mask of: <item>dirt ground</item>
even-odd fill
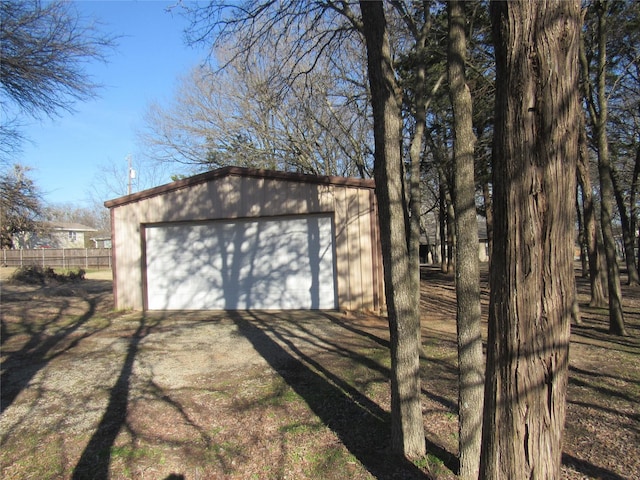
[[[1,291],[2,362],[0,432],[0,476],[4,479],[263,479],[370,479],[455,478],[457,442],[455,300],[453,277],[428,268],[423,273],[422,294],[424,355],[422,359],[423,407],[429,454],[413,464],[389,455],[389,376],[388,333],[385,319],[372,315],[319,312],[186,312],[165,314],[113,311],[110,272],[90,272],[82,282],[33,286],[8,283],[3,268]],[[572,327],[570,377],[563,459],[563,479],[640,479],[640,290],[624,288],[624,306],[629,337],[619,338],[607,335],[606,311],[587,307],[587,283],[578,279],[583,323]],[[488,298],[485,287],[483,298],[485,314]]]

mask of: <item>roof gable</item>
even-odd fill
[[[104,204],[107,209],[135,202],[152,197],[187,188],[200,184],[228,177],[234,176],[278,180],[301,183],[348,186],[348,187],[365,188],[371,189],[375,188],[375,182],[371,179],[363,179],[333,176],[322,176],[242,167],[228,166],[219,169],[193,176],[129,195],[106,201]]]
[[[44,227],[53,231],[65,231],[88,232],[94,232],[98,229],[78,223],[72,222],[43,222],[42,224]]]

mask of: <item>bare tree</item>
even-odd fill
[[[7,110],[6,105],[2,102],[0,110],[2,110],[3,120],[0,124],[0,165],[7,167],[11,159],[21,151],[22,145],[25,140],[24,136],[21,131],[21,125],[17,117],[10,117],[10,114]]]
[[[98,86],[84,71],[84,65],[91,60],[105,60],[105,52],[114,46],[114,38],[100,32],[97,24],[81,18],[72,3],[63,1],[41,2],[37,0],[26,1],[18,0],[1,0],[0,5],[1,27],[0,32],[0,81],[2,96],[12,102],[23,112],[35,117],[41,114],[52,116],[62,110],[70,111],[76,101],[92,98]]]
[[[357,77],[358,68],[362,71],[363,65],[350,64],[352,71],[341,74],[335,64],[312,71],[304,78],[295,79],[285,90],[272,87],[284,81],[270,64],[279,62],[274,58],[266,66],[264,61],[251,66],[230,64],[224,69],[215,71],[205,65],[197,68],[183,79],[172,106],[152,105],[147,114],[147,128],[141,135],[143,143],[149,148],[150,156],[171,163],[179,162],[199,168],[214,168],[225,165],[237,165],[287,170],[318,174],[369,177],[372,172],[372,154],[370,117],[365,85],[358,85],[346,75]],[[323,65],[329,60],[319,59]]]
[[[495,231],[490,277],[490,300],[482,447],[480,479],[540,479],[559,478],[568,376],[569,333],[575,286],[573,262],[575,223],[576,160],[578,155],[579,97],[578,74],[578,49],[581,20],[579,0],[538,2],[512,1],[490,3],[496,54],[496,115],[493,160],[494,213]]]
[[[640,284],[640,276],[635,264],[634,240],[635,230],[635,219],[631,218],[630,213],[633,214],[633,210],[629,212],[626,205],[624,188],[622,182],[621,175],[613,163],[611,163],[610,170],[613,192],[618,211],[622,233],[623,247],[627,271],[627,284],[636,286]],[[630,181],[630,190],[634,188],[634,182]],[[627,176],[631,179],[635,174]],[[630,198],[635,193],[631,191]]]
[[[178,173],[171,170],[171,166],[157,163],[141,154],[133,155],[133,154],[116,161],[111,160],[100,165],[90,184],[87,194],[94,204],[101,205],[107,200],[126,195],[131,185],[132,193],[157,186],[172,181],[172,174]]]
[[[611,164],[614,194],[618,210],[623,242],[623,248],[627,270],[627,283],[635,285],[640,284],[640,272],[637,268],[635,247],[638,221],[638,209],[637,200],[639,161],[638,152],[640,145],[640,111],[637,107],[640,103],[640,3],[633,1],[608,2],[607,18],[607,82],[608,117],[607,134],[610,146]]]
[[[43,207],[40,191],[28,174],[29,168],[17,164],[7,169],[0,176],[0,248],[13,248],[13,241],[14,235],[24,232],[36,231],[37,227],[36,223],[42,213]]]
[[[109,211],[102,205],[98,208],[93,208],[79,207],[72,203],[64,203],[66,204],[49,205],[44,208],[42,214],[43,220],[49,222],[67,222],[78,223],[95,228],[100,231],[110,231],[110,220]]]
[[[581,39],[580,58],[584,94],[587,105],[587,110],[594,133],[598,159],[598,169],[600,185],[601,206],[600,211],[600,225],[602,231],[606,264],[608,292],[609,316],[609,333],[620,335],[626,335],[622,305],[620,275],[616,257],[616,250],[612,224],[613,220],[613,198],[614,194],[611,170],[611,159],[609,153],[609,142],[607,134],[608,110],[608,102],[606,81],[607,67],[607,1],[596,1],[594,7],[597,16],[596,29],[596,48],[597,54],[595,82],[591,83],[589,64],[586,53],[584,35]]]
[[[422,420],[419,367],[420,339],[419,287],[412,272],[408,218],[405,214],[405,203],[403,178],[401,92],[395,76],[384,11],[383,3],[360,1],[363,24],[363,31],[367,48],[367,60],[374,118],[376,195],[378,200],[386,295],[391,338],[392,378],[392,443],[395,450],[410,458],[421,457],[425,452],[425,441]]]
[[[448,3],[449,38],[448,57],[449,89],[453,112],[454,140],[454,200],[457,244],[455,249],[456,259],[455,263],[456,283],[459,386],[458,404],[459,420],[459,453],[460,463],[459,478],[467,480],[478,479],[481,439],[484,374],[482,366],[484,361],[481,331],[481,316],[479,275],[478,234],[475,199],[474,150],[476,140],[473,130],[473,118],[471,93],[466,81],[465,64],[467,46],[465,28],[465,19],[462,2],[453,0]]]
[[[584,114],[581,112],[580,120],[579,153],[577,168],[577,176],[582,192],[582,197],[585,239],[589,266],[590,296],[590,307],[605,307],[607,302],[604,290],[604,273],[602,243],[597,221],[590,174],[587,143],[584,121]]]

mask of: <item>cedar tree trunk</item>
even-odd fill
[[[616,255],[615,241],[612,228],[613,214],[613,188],[606,126],[608,117],[608,103],[605,90],[606,84],[606,34],[607,30],[606,21],[606,2],[598,2],[598,80],[597,91],[598,113],[594,118],[598,155],[598,168],[600,184],[601,200],[600,216],[606,262],[609,308],[609,332],[616,335],[626,335],[622,306],[620,276]]]
[[[635,227],[632,227],[632,223],[626,208],[623,191],[621,189],[617,171],[613,165],[610,166],[611,177],[615,200],[617,205],[620,218],[623,240],[623,245],[627,270],[627,285],[634,285],[636,286],[640,284],[640,279],[635,264],[635,247],[634,243]]]
[[[496,56],[496,114],[493,158],[494,212],[494,245],[490,278],[490,301],[482,449],[480,479],[559,479],[568,375],[569,329],[575,293],[573,254],[575,231],[575,172],[578,153],[578,37],[581,25],[579,0],[550,0],[545,2],[515,0],[490,4]]]
[[[453,112],[454,136],[454,201],[457,243],[455,250],[455,267],[456,279],[459,386],[458,406],[459,416],[459,457],[460,461],[459,478],[466,480],[477,480],[479,469],[484,379],[479,276],[478,232],[475,199],[474,158],[475,139],[472,122],[472,101],[465,74],[466,43],[465,20],[461,1],[456,0],[448,2],[449,35],[448,66],[450,93]]]
[[[412,459],[425,455],[425,442],[421,402],[421,390],[419,366],[420,343],[419,288],[411,269],[415,267],[410,261],[406,210],[403,192],[403,168],[401,150],[401,133],[402,123],[400,103],[400,93],[393,69],[385,16],[382,3],[361,1],[361,8],[367,52],[368,69],[374,121],[375,159],[374,171],[379,212],[380,230],[391,345],[391,391],[392,449]]]
[[[579,154],[577,168],[578,180],[582,188],[582,195],[585,229],[586,243],[589,267],[590,293],[590,306],[601,308],[607,305],[607,301],[605,295],[601,252],[596,215],[594,205],[591,181],[589,171],[588,151],[586,133],[583,114],[581,112],[581,118],[579,138]]]

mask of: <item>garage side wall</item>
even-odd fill
[[[298,182],[279,179],[236,176],[227,176],[183,188],[172,190],[112,207],[112,224],[116,308],[141,310],[145,308],[145,286],[144,231],[147,224],[202,221],[330,213],[334,219],[335,247],[335,264],[337,283],[337,299],[339,308],[349,310],[375,310],[380,308],[383,298],[381,265],[373,189],[331,184]]]

